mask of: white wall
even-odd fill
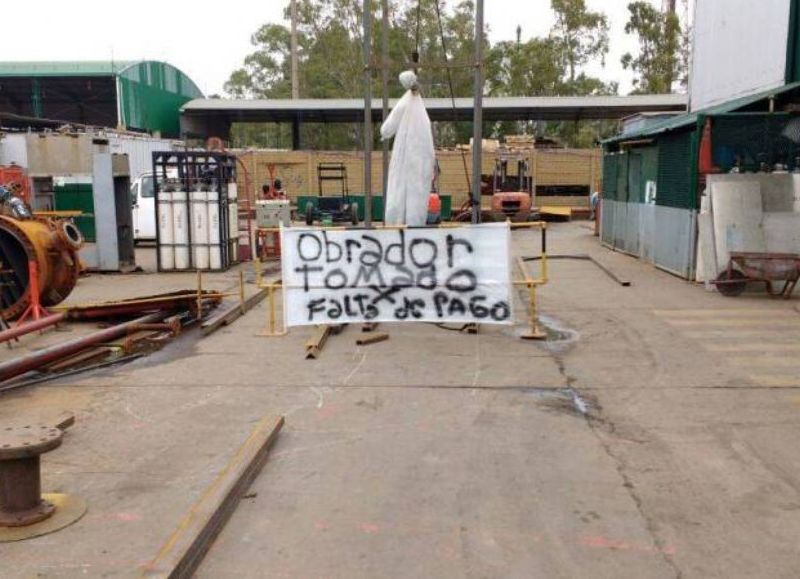
[[[110,153],[128,154],[131,182],[143,173],[152,171],[152,152],[180,150],[185,146],[182,141],[163,139],[142,135],[134,135],[112,132],[83,133],[76,139],[54,133],[49,133],[46,139],[42,139],[40,134],[31,133],[5,134],[0,139],[0,164],[5,165],[15,162],[27,169],[33,175],[63,175],[75,173],[91,174],[91,137],[108,137]]]
[[[3,135],[0,139],[0,165],[9,165],[14,163],[27,169],[28,163],[26,134],[22,133],[17,134],[9,134]]]
[[[697,0],[695,9],[693,59],[690,86],[691,110],[696,110],[780,86],[784,85],[788,40],[790,6],[791,0]]]
[[[109,133],[108,136],[111,153],[123,153],[129,156],[130,177],[132,182],[143,173],[152,171],[152,153],[183,149],[183,142],[146,136],[135,136]]]

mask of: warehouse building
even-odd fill
[[[148,61],[91,62],[0,62],[0,115],[5,115],[18,126],[41,126],[36,121],[53,121],[160,134],[165,137],[179,137],[179,111],[184,104],[203,95],[195,83],[180,70],[164,62]]]
[[[794,171],[800,172],[800,103],[800,13],[798,0],[767,0],[755,4],[746,0],[705,0],[696,4],[693,63],[690,85],[690,113],[669,118],[639,119],[635,127],[604,143],[603,181],[602,240],[606,245],[635,256],[689,280],[715,274],[702,271],[698,221],[701,211],[711,211],[702,198],[710,182],[739,180],[758,184],[758,194],[764,214],[782,213],[781,222],[791,228],[797,210]],[[768,238],[770,219],[758,221],[758,227],[765,227]],[[795,250],[790,239],[778,249]],[[777,251],[764,242],[764,249]],[[730,232],[717,231],[722,238]]]

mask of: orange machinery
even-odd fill
[[[32,200],[30,181],[26,172],[23,167],[13,164],[5,166],[0,165],[0,186],[6,187],[13,195],[22,199],[26,205],[31,206]]]
[[[496,218],[507,218],[513,220],[527,221],[530,215],[533,201],[533,180],[530,174],[529,162],[525,153],[498,151],[495,170],[492,180],[492,212]],[[509,163],[516,160],[517,168],[516,175],[510,175],[509,170]]]

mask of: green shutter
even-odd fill
[[[736,159],[739,159],[742,169],[748,171],[758,171],[762,162],[772,165],[780,163],[794,167],[794,160],[800,153],[800,148],[783,134],[787,124],[793,118],[786,113],[760,114],[738,113],[713,117],[712,139],[714,164],[724,172],[728,172],[735,164]]]
[[[695,188],[692,183],[692,132],[688,131],[669,133],[659,137],[659,153],[657,195],[657,205],[689,209],[697,209],[697,201],[695,193]]]
[[[606,153],[603,159],[603,198],[611,200],[616,200],[617,190],[617,154]]]

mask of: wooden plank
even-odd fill
[[[366,337],[360,338],[356,340],[356,344],[360,346],[369,345],[385,341],[389,339],[389,335],[385,333],[376,333]]]
[[[71,427],[75,424],[75,416],[72,412],[65,411],[57,418],[57,422],[54,426],[58,429],[64,431]]]
[[[219,329],[232,323],[257,305],[267,297],[267,290],[260,290],[259,292],[246,299],[244,305],[244,313],[240,303],[233,304],[215,316],[203,322],[201,326],[201,330],[204,336],[210,335]]]
[[[315,332],[305,345],[306,353],[306,359],[316,359],[318,358],[325,343],[332,330],[332,326],[321,325],[315,327]]]
[[[348,151],[279,151],[257,150],[248,152],[252,165],[256,167],[251,176],[254,183],[263,183],[267,178],[267,165],[275,165],[275,177],[282,179],[292,202],[296,203],[298,195],[315,195],[319,193],[315,167],[321,162],[340,162],[345,164],[348,172],[349,190],[353,192],[363,191],[363,153]],[[602,154],[600,149],[526,149],[537,186],[584,185],[591,191],[600,189]],[[469,146],[464,151],[443,149],[437,150],[437,158],[441,171],[439,178],[440,192],[453,196],[453,207],[457,210],[469,197],[469,183],[472,178],[471,164],[465,173],[462,155],[469,157]],[[381,151],[374,151],[372,163],[372,178],[374,183],[383,183]],[[486,149],[483,156],[482,173],[488,175],[494,174],[496,153]],[[241,171],[238,175],[240,191],[245,191],[245,176]],[[588,196],[584,196],[577,202],[588,206]]]
[[[266,417],[259,422],[251,435],[178,525],[175,531],[165,543],[158,554],[143,572],[143,577],[173,579],[191,577],[238,504],[239,500],[255,479],[266,461],[269,449],[284,423],[284,417]]]
[[[541,206],[540,212],[544,217],[544,215],[563,218],[570,219],[572,215],[572,211],[571,207],[555,206]]]

